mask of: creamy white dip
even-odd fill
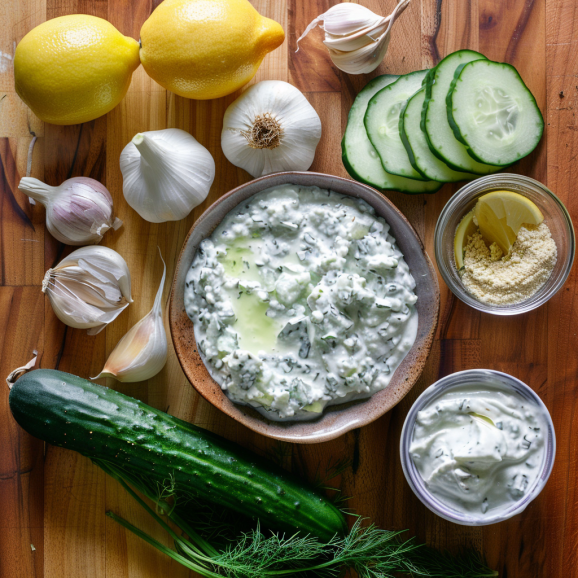
[[[417,330],[415,283],[385,221],[365,202],[315,187],[285,185],[259,193],[230,212],[210,237],[202,241],[186,278],[185,308],[194,325],[197,346],[212,376],[234,402],[251,405],[271,419],[309,419],[317,417],[327,405],[369,396],[387,386],[394,371],[414,343]]]
[[[541,474],[545,453],[545,436],[546,425],[540,408],[518,394],[495,387],[467,385],[457,390],[451,390],[438,397],[418,413],[409,452],[429,490],[443,502],[459,511],[470,513],[496,514],[523,498]]]

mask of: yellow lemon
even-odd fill
[[[464,265],[464,250],[467,243],[468,237],[476,233],[477,227],[473,219],[474,215],[474,211],[472,210],[465,215],[457,227],[454,239],[454,255],[457,268],[459,271]]]
[[[105,20],[93,16],[77,14],[55,18],[36,27],[23,38],[16,48],[14,66],[16,91],[21,98],[41,120],[52,124],[67,125],[90,121],[107,113],[119,103],[127,92],[133,71],[139,66],[139,43],[135,40],[124,36],[111,24]]]
[[[276,22],[260,15],[247,0],[166,0],[157,7],[141,29],[141,45],[140,58],[146,72],[163,87],[181,96],[201,100],[217,98],[230,94],[244,85],[254,76],[264,56],[282,44],[284,37],[283,28]]]
[[[480,232],[482,236],[488,245],[495,243],[499,246],[504,255],[508,255],[523,224],[538,225],[545,219],[536,204],[526,197],[518,193],[500,190],[491,192],[480,197],[475,207],[474,211]]]

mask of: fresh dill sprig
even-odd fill
[[[329,482],[343,473],[352,466],[352,460],[348,457],[339,458],[330,460],[327,465],[323,477],[317,470],[315,477],[314,485],[322,486],[329,483]]]
[[[401,575],[424,578],[489,578],[499,575],[488,568],[484,558],[475,550],[467,550],[455,556],[416,543],[413,538],[404,540],[399,532],[379,529],[373,525],[364,527],[359,517],[345,537],[336,536],[328,543],[320,542],[316,537],[297,534],[290,536],[262,529],[260,525],[218,506],[208,504],[189,492],[182,492],[172,478],[160,483],[101,460],[92,460],[102,469],[117,480],[127,491],[173,538],[175,549],[168,548],[114,513],[106,512],[110,517],[179,563],[207,578],[261,578],[286,577],[313,578],[339,578],[347,568],[353,569],[361,578],[393,578]],[[181,530],[182,534],[177,534],[162,517],[165,516]],[[135,491],[154,501],[155,508],[151,508]]]
[[[290,537],[274,534],[268,537],[261,533],[259,524],[256,529],[240,536],[238,542],[228,548],[214,560],[215,566],[221,568],[226,576],[232,578],[261,578],[265,576],[278,576],[288,571],[292,573],[305,572],[311,567],[313,562],[327,556],[327,545],[323,544],[313,537],[307,536],[303,537],[297,534]]]
[[[342,474],[351,466],[352,462],[350,458],[342,458],[330,461],[327,465],[324,473],[322,476],[318,469],[315,475],[314,481],[312,485],[317,489],[323,492],[330,492],[328,495],[329,500],[345,514],[351,515],[345,508],[345,504],[351,497],[343,494],[342,489],[334,486],[330,484],[331,481]]]

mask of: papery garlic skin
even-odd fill
[[[162,130],[139,133],[124,148],[120,157],[120,166],[123,177],[123,194],[129,205],[146,221],[154,223],[182,220],[207,197],[215,176],[215,165],[212,154],[191,135],[183,130],[172,128]]]
[[[310,23],[305,31],[298,41],[302,39],[306,35],[321,22],[324,22],[322,27],[326,34],[337,36],[345,37],[374,27],[381,24],[384,18],[362,5],[350,2],[343,2],[333,6],[327,11],[316,18]]]
[[[324,43],[328,49],[332,61],[341,70],[350,74],[356,74],[369,73],[376,69],[385,57],[390,41],[391,29],[395,21],[409,4],[411,0],[400,0],[393,11],[388,17],[381,17],[364,6],[350,2],[344,2],[333,6],[327,11],[316,18],[310,23],[297,41],[297,45],[314,28],[319,25],[325,32]]]
[[[101,373],[92,380],[104,377],[113,377],[122,382],[135,382],[150,379],[161,371],[168,359],[168,346],[162,311],[161,302],[166,276],[166,265],[163,260],[163,274],[153,307],[150,312],[129,330],[120,340],[110,355]]]
[[[222,150],[229,161],[236,166],[241,167],[254,177],[257,177],[280,171],[304,171],[310,168],[314,158],[316,147],[321,137],[321,122],[317,113],[305,97],[297,88],[283,81],[271,80],[260,82],[250,87],[229,106],[225,112],[221,137]]]
[[[132,301],[130,272],[124,259],[115,251],[107,247],[91,246],[75,250],[55,267],[47,271],[42,284],[42,290],[48,297],[56,316],[68,326],[88,330],[89,335],[97,334],[109,323],[113,321]]]
[[[23,177],[17,187],[20,191],[44,205],[46,209],[46,226],[51,235],[61,242],[70,245],[80,245],[95,244],[100,242],[105,232],[111,228],[117,230],[122,224],[121,220],[113,217],[113,200],[106,187],[94,179],[86,177],[75,177],[64,181],[61,185],[54,187],[48,185],[37,179],[29,177]]]

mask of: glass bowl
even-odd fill
[[[437,222],[434,237],[435,256],[440,274],[454,295],[474,309],[497,315],[514,315],[530,311],[540,306],[550,299],[562,287],[569,275],[573,263],[575,251],[575,235],[570,215],[561,201],[549,189],[539,182],[526,176],[505,173],[481,177],[467,184],[453,195],[442,211]],[[557,260],[550,277],[542,287],[528,299],[518,303],[506,305],[494,305],[479,301],[466,290],[458,273],[454,257],[454,238],[456,229],[465,214],[472,210],[478,197],[488,192],[502,189],[511,190],[527,197],[537,205],[542,213],[557,247]]]
[[[501,522],[522,512],[538,495],[546,484],[553,468],[556,449],[556,441],[553,423],[548,410],[536,393],[527,385],[511,375],[496,371],[483,369],[462,371],[446,376],[429,387],[420,395],[411,408],[405,420],[401,435],[400,448],[401,463],[406,480],[420,501],[430,510],[441,517],[457,524],[469,526],[481,526]],[[409,452],[413,434],[417,413],[439,396],[449,390],[472,384],[507,390],[537,405],[541,411],[546,426],[545,443],[545,452],[540,474],[523,498],[511,504],[509,508],[493,513],[475,515],[470,512],[462,512],[443,502],[429,491]]]

